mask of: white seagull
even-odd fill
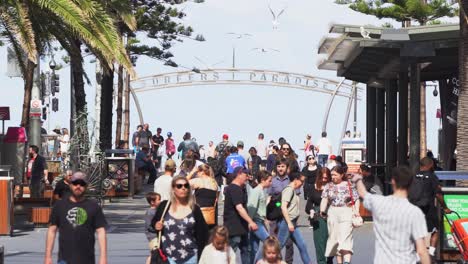
[[[366,30],[365,29],[362,25],[360,28],[360,33],[363,38],[367,39],[371,39],[370,34],[370,32]]]
[[[272,9],[270,5],[269,4],[269,9],[273,17],[272,24],[273,24],[273,28],[274,30],[278,29],[279,23],[278,18],[279,20],[279,17],[283,14],[286,9],[286,7],[281,10],[276,16],[275,12]]]
[[[271,48],[254,48],[250,51],[255,51],[253,50],[259,51],[263,53],[265,53],[271,51],[280,52],[280,50]]]

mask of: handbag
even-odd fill
[[[216,205],[218,200],[219,194],[219,192],[217,192],[216,198],[213,206],[211,207],[204,207],[200,208],[204,218],[207,225],[215,225],[216,223]]]
[[[363,220],[362,218],[356,210],[354,204],[355,206],[355,202],[354,200],[352,191],[350,182],[348,180],[348,186],[350,194],[351,199],[352,211],[352,224],[354,228],[357,228],[362,226],[363,224]]]
[[[161,230],[156,238],[153,239],[149,244],[151,251],[151,259],[150,264],[168,264],[169,262],[167,257],[164,253],[160,247],[161,240],[162,230]],[[170,205],[170,202],[168,201],[161,217],[161,220],[163,220],[166,213]]]

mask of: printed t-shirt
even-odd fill
[[[244,158],[240,155],[236,153],[233,153],[226,158],[226,169],[227,167],[226,173],[233,173],[235,168],[238,167],[245,167],[245,162]]]
[[[64,261],[68,264],[79,264],[86,263],[95,264],[95,233],[96,229],[106,227],[107,223],[101,207],[94,201],[86,199],[82,201],[74,203],[68,199],[63,199],[56,202],[52,210],[49,224],[57,226],[59,233],[59,253],[58,258],[59,262]]]

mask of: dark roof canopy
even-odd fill
[[[382,79],[396,79],[400,70],[402,63],[416,61],[421,63],[421,81],[437,80],[451,77],[458,69],[458,54],[459,24],[446,24],[430,26],[422,26],[399,29],[382,28],[367,26],[339,25],[331,25],[330,32],[332,36],[326,37],[321,41],[318,51],[319,54],[326,54],[326,58],[320,61],[318,67],[320,69],[337,71],[338,76],[355,81],[370,84],[374,83],[379,84]]]

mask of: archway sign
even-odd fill
[[[175,88],[187,86],[228,85],[266,86],[281,87],[312,91],[329,94],[331,94],[325,114],[322,129],[326,131],[328,116],[335,97],[339,96],[348,98],[348,109],[346,114],[345,127],[349,118],[350,110],[350,106],[354,100],[359,100],[358,93],[358,89],[355,84],[345,80],[337,81],[304,74],[280,71],[252,69],[228,68],[220,68],[218,69],[210,69],[173,72],[143,77],[131,81],[131,90],[139,115],[141,123],[144,123],[143,117],[136,93],[148,91]]]

